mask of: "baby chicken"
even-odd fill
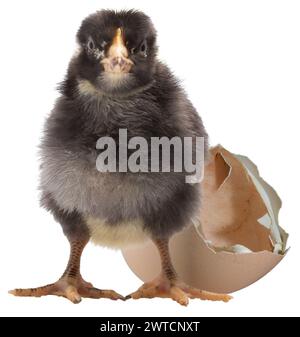
[[[192,222],[200,207],[200,185],[186,183],[185,172],[102,172],[96,169],[96,161],[100,151],[96,147],[97,139],[106,136],[112,137],[119,147],[119,129],[127,129],[128,139],[138,136],[148,140],[152,137],[205,137],[204,153],[207,151],[207,135],[199,116],[168,67],[157,60],[156,32],[149,17],[142,12],[133,10],[123,11],[102,10],[91,15],[84,20],[77,34],[79,50],[70,62],[66,77],[59,89],[61,94],[46,122],[41,147],[41,203],[61,225],[70,245],[70,257],[65,271],[57,282],[39,288],[11,290],[12,294],[19,296],[33,296],[54,295],[63,296],[75,303],[79,303],[82,297],[117,299],[167,297],[187,306],[189,298],[229,301],[230,296],[223,294],[215,294],[193,288],[180,281],[172,264],[167,245],[171,236]],[[95,288],[83,279],[80,272],[80,259],[85,246],[91,240],[100,245],[117,248],[152,239],[161,255],[162,273],[153,281],[145,284],[126,298],[111,290],[102,290]]]

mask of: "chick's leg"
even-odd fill
[[[189,298],[193,299],[195,298],[203,300],[221,301],[228,302],[231,298],[231,296],[224,294],[219,294],[197,289],[187,285],[184,282],[180,281],[172,264],[169,252],[168,240],[155,240],[154,242],[159,250],[162,268],[161,274],[157,278],[150,282],[146,283],[135,292],[127,296],[126,299],[133,298],[131,299],[150,298],[158,297],[165,298],[170,298],[182,305],[186,306],[189,302]]]
[[[78,303],[81,301],[81,297],[96,298],[109,298],[115,300],[124,298],[122,296],[111,290],[101,290],[93,287],[91,283],[84,281],[80,273],[80,261],[83,250],[87,243],[86,240],[74,240],[70,242],[70,257],[65,271],[59,280],[52,284],[36,288],[20,289],[16,289],[9,292],[16,296],[29,296],[38,297],[48,295],[62,296],[74,303]]]

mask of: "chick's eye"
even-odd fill
[[[89,38],[87,42],[87,47],[89,51],[92,51],[95,47],[94,41],[90,38]]]
[[[139,49],[140,53],[145,57],[147,57],[147,41],[145,40],[140,44]]]
[[[140,50],[142,53],[146,52],[147,47],[146,44],[146,40],[145,42],[144,40],[140,46]]]

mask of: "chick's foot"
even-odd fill
[[[20,289],[16,289],[9,291],[9,293],[18,296],[24,296],[39,297],[49,295],[53,295],[65,297],[75,304],[80,302],[82,297],[89,298],[97,299],[102,298],[108,298],[113,300],[117,300],[119,299],[124,300],[124,297],[112,290],[101,290],[93,287],[92,284],[85,281],[80,277],[76,279],[68,277],[64,277],[52,284],[41,287],[36,288]]]
[[[187,285],[179,279],[178,275],[173,266],[169,252],[168,239],[155,239],[154,242],[160,255],[162,270],[160,276],[155,279],[151,282],[146,283],[135,292],[127,296],[126,299],[154,298],[155,297],[168,298],[172,299],[182,305],[187,306],[189,302],[189,299],[196,299],[228,302],[232,297],[226,294],[219,294],[197,289]]]
[[[187,285],[180,281],[176,280],[168,280],[165,276],[161,276],[151,282],[146,283],[143,285],[136,291],[126,297],[126,299],[154,298],[156,297],[165,298],[169,298],[173,300],[182,305],[187,306],[189,302],[189,299],[195,299],[195,298],[203,300],[221,301],[228,302],[232,298],[230,295],[214,293],[197,289]]]

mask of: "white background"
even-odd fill
[[[157,315],[191,316],[276,315],[299,315],[300,257],[299,150],[300,78],[300,1],[255,1],[130,1],[10,1],[0,2],[0,93],[1,178],[0,291],[0,315],[65,315],[76,316],[83,315],[100,316],[109,315],[134,316]],[[213,144],[220,143],[231,151],[246,155],[257,164],[263,177],[274,186],[284,202],[280,217],[281,224],[290,234],[289,244],[292,248],[282,262],[264,278],[249,287],[234,294],[234,300],[227,304],[193,300],[187,308],[179,306],[174,301],[161,299],[119,302],[85,299],[77,306],[62,298],[51,297],[39,298],[17,298],[7,294],[7,290],[16,287],[32,287],[55,281],[64,269],[68,254],[68,244],[59,227],[48,213],[39,208],[37,187],[38,175],[37,148],[41,134],[42,125],[58,94],[55,90],[56,84],[63,79],[69,60],[76,46],[74,37],[82,19],[87,15],[101,8],[132,8],[142,9],[151,16],[157,29],[161,57],[182,80],[190,98],[203,118]],[[103,288],[112,288],[123,294],[128,294],[141,285],[141,281],[129,270],[120,253],[88,245],[83,257],[82,272],[86,279]]]

